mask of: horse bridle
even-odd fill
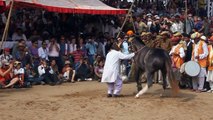
[[[145,48],[147,46],[144,46],[139,49],[133,52],[136,53],[137,53]],[[133,42],[130,42],[130,46],[128,47],[136,47],[131,43]]]

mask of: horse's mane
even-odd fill
[[[134,37],[137,42],[143,45],[145,45],[145,43],[141,40],[140,36],[136,35],[134,36],[136,37]]]

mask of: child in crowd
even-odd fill
[[[97,82],[100,82],[102,77],[104,64],[104,60],[102,59],[101,59],[98,64],[97,67],[96,65],[94,71],[95,75],[95,79],[99,81]]]
[[[72,69],[70,61],[66,60],[68,61],[65,61],[65,65],[62,70],[63,78],[64,81],[66,81],[74,83],[75,81],[74,82],[75,74],[75,70]]]

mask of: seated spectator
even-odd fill
[[[13,45],[12,50],[12,56],[15,57],[16,53],[17,52],[19,48],[19,44],[21,44],[25,46],[27,46],[26,43],[26,41],[22,39],[20,40],[15,44]]]
[[[99,63],[101,59],[101,56],[99,55],[97,55],[94,62],[93,66],[95,67],[98,66]]]
[[[10,86],[14,87],[12,86],[15,85],[17,82],[19,86],[19,87],[23,87],[24,83],[24,70],[25,69],[21,68],[21,62],[17,61],[15,61],[13,66],[14,66],[13,74],[12,75],[12,79],[9,84],[8,83],[5,87],[4,85],[4,88],[12,87]]]
[[[11,80],[11,74],[10,73],[12,72],[13,64],[10,64],[7,60],[3,60],[1,61],[0,76],[0,84],[1,86],[5,86],[6,82],[10,80]]]
[[[19,43],[18,45],[18,49],[15,54],[14,58],[16,61],[20,61],[22,64],[23,67],[24,65],[25,67],[26,63],[31,63],[31,58],[26,47],[23,43]]]
[[[76,77],[78,81],[86,80],[90,80],[91,82],[92,78],[91,79],[92,76],[92,71],[93,73],[92,67],[89,63],[87,59],[81,58],[80,60],[76,65]]]
[[[70,61],[66,60],[68,61],[65,61],[65,65],[62,70],[63,77],[64,81],[66,81],[70,82],[70,80],[73,84],[74,82],[75,74],[75,70],[73,70],[71,66]]]
[[[5,60],[9,61],[12,60],[12,55],[10,55],[10,49],[8,48],[4,48],[3,53],[4,54],[0,55],[0,60]]]
[[[38,67],[40,62],[38,52],[38,41],[36,40],[37,41],[32,41],[32,45],[29,49],[29,50],[32,60],[33,65],[36,69]]]
[[[53,61],[50,61],[50,72],[49,70],[50,73],[54,78],[57,82],[57,84],[61,84],[62,83],[61,74],[60,75],[59,70],[55,60],[51,60]]]
[[[99,83],[102,77],[104,64],[104,60],[102,58],[98,63],[98,65],[94,68],[95,78],[97,81],[98,79]]]
[[[42,65],[38,66],[38,69],[39,77],[42,77],[42,81],[44,81],[46,85],[47,84],[52,85],[56,85],[57,81],[57,80],[53,74],[50,74],[53,72],[49,72],[52,70],[51,69],[47,64],[45,60],[41,60],[41,64]]]
[[[24,73],[25,77],[24,77],[26,82],[29,82],[34,85],[35,84],[45,84],[42,80],[44,79],[42,77],[38,77],[38,76],[35,70],[33,69],[32,68],[29,63],[27,64],[26,65],[24,69],[25,73],[24,71],[25,75]]]

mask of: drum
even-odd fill
[[[194,77],[199,75],[201,68],[199,64],[197,62],[193,61],[189,61],[185,63],[181,66],[180,71],[182,73],[184,73],[188,75],[189,76]]]

